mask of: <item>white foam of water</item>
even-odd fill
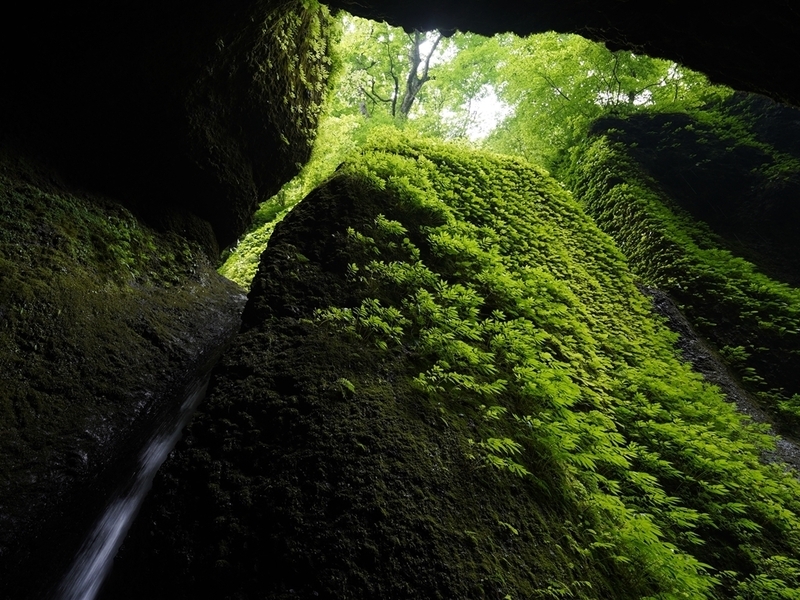
[[[198,382],[189,392],[183,404],[177,421],[162,424],[148,441],[140,455],[137,471],[132,474],[129,484],[111,498],[104,513],[96,523],[78,553],[60,587],[56,597],[60,600],[94,600],[112,566],[114,557],[137,513],[140,506],[151,486],[157,471],[179,439],[182,431],[205,393],[207,383],[206,379]]]

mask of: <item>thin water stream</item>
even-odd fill
[[[69,570],[59,586],[55,596],[56,600],[94,600],[110,571],[114,557],[151,486],[156,473],[181,436],[182,431],[205,394],[209,376],[205,375],[187,389],[185,399],[177,415],[162,422],[148,440],[139,457],[137,468],[128,481],[117,490],[108,503],[105,511],[95,524],[77,554]]]

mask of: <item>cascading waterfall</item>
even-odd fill
[[[55,597],[59,600],[94,600],[112,566],[114,557],[152,484],[155,474],[179,439],[183,428],[204,396],[208,382],[208,376],[198,380],[187,390],[185,399],[176,418],[162,423],[148,440],[140,455],[137,468],[128,482],[119,489],[111,499],[104,513],[96,523],[78,552],[67,574],[61,583]]]

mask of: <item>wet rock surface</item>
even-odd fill
[[[218,275],[200,247],[176,235],[156,234],[118,204],[103,197],[89,195],[64,184],[53,172],[0,154],[0,398],[0,596],[7,598],[38,598],[72,556],[120,473],[136,454],[150,427],[174,408],[175,396],[237,330],[244,297],[242,289]]]
[[[719,387],[730,402],[734,403],[741,412],[747,415],[756,423],[765,423],[770,425],[772,433],[775,433],[775,420],[741,384],[722,358],[704,339],[697,334],[681,311],[667,294],[655,288],[642,288],[642,292],[651,298],[655,312],[666,318],[670,328],[681,336],[676,344],[680,348],[683,358],[689,363],[711,383]],[[800,471],[800,445],[797,440],[783,435],[777,439],[775,451],[764,455],[765,460],[771,462],[783,462]]]
[[[141,447],[156,423],[170,418],[180,405],[185,387],[215,362],[221,350],[237,331],[245,296],[237,290],[229,288],[225,292],[199,299],[191,314],[185,314],[183,330],[175,330],[173,339],[161,339],[161,343],[172,346],[164,352],[164,367],[155,379],[139,374],[140,387],[130,392],[122,392],[115,407],[93,406],[92,399],[87,399],[87,417],[82,425],[70,431],[53,432],[47,461],[35,464],[22,464],[7,471],[0,488],[0,571],[4,574],[0,586],[0,594],[9,598],[42,598],[47,596],[47,590],[56,585],[112,491],[119,483],[119,478],[132,470]],[[127,383],[130,379],[126,376],[119,379]]]

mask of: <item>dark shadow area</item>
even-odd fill
[[[763,272],[776,279],[794,285],[800,284],[800,110],[775,103],[765,97],[737,94],[724,105],[704,113],[704,121],[688,114],[638,114],[623,119],[611,117],[601,119],[592,127],[595,134],[607,134],[610,139],[624,143],[643,170],[655,180],[671,200],[693,217],[707,223],[731,252],[757,265]],[[742,123],[750,124],[748,130],[742,129]],[[736,119],[726,121],[728,114]]]

